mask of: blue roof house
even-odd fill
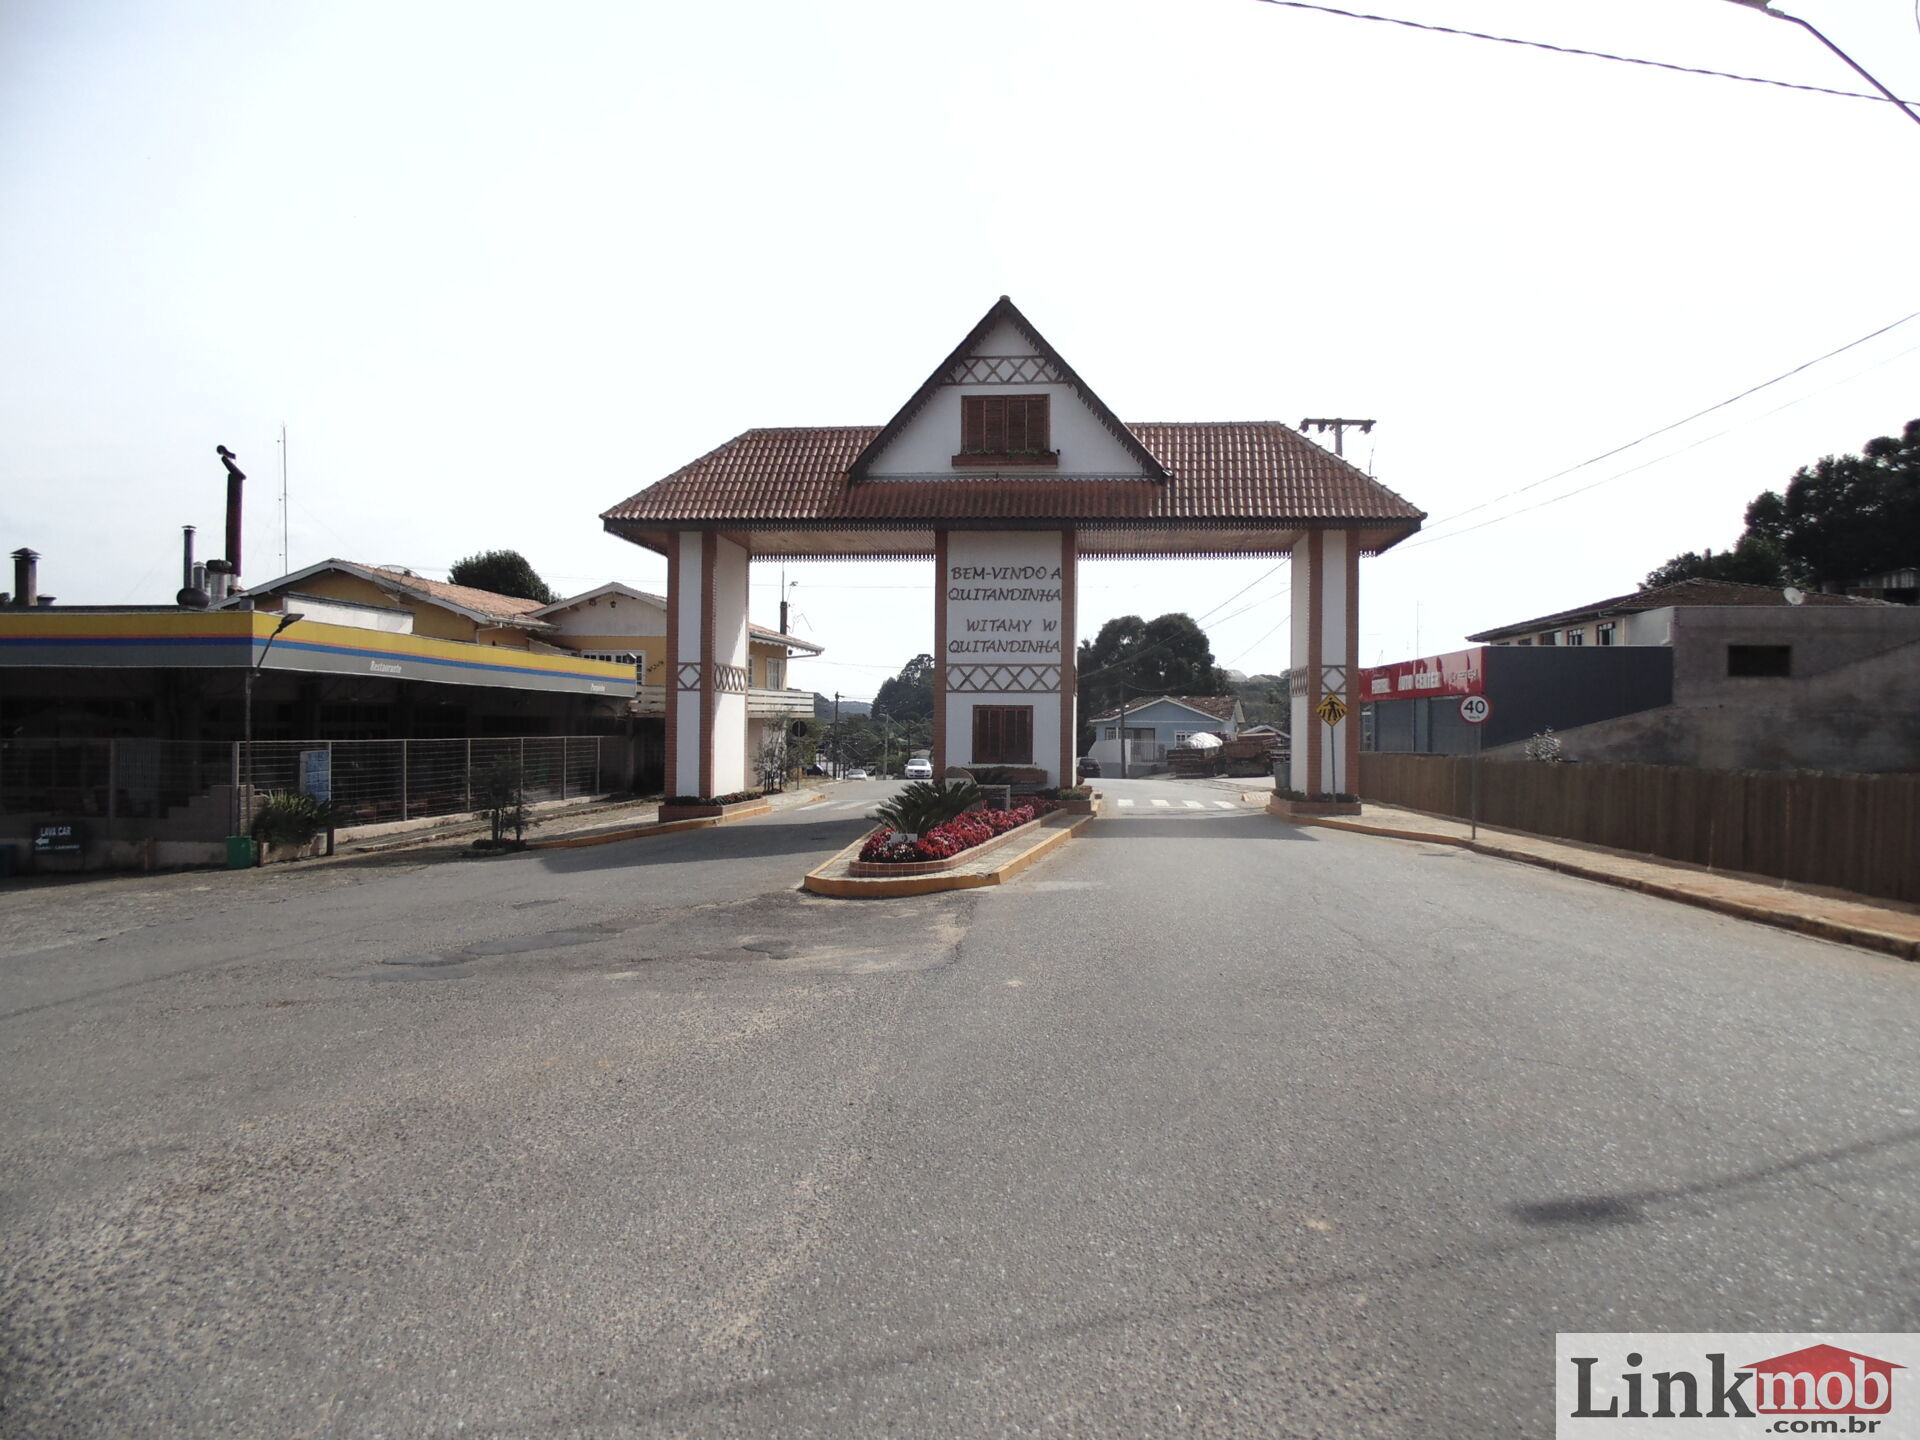
[[[1203,733],[1234,739],[1244,721],[1244,712],[1238,699],[1232,696],[1161,696],[1127,703],[1124,724],[1128,769],[1164,766],[1167,751],[1185,745],[1193,735]],[[1086,722],[1094,734],[1089,755],[1116,774],[1121,762],[1121,717],[1118,709],[1090,717]]]

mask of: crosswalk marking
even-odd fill
[[[1215,808],[1231,810],[1237,808],[1232,802],[1218,801],[1213,802]]]
[[[1186,800],[1184,804],[1186,808],[1199,809],[1205,808],[1203,802],[1195,800]]]
[[[1136,804],[1136,800],[1129,798],[1122,798],[1117,802],[1121,808],[1133,808]]]
[[[1162,808],[1171,808],[1171,801],[1161,798],[1153,798],[1150,803],[1155,807]]]

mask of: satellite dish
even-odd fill
[[[1797,587],[1789,586],[1784,588],[1782,593],[1788,604],[1797,606],[1803,604],[1806,593]]]

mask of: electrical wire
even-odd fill
[[[1715,70],[1483,32],[1309,3],[1305,0],[1258,0],[1258,3],[1368,21],[1386,23],[1407,28],[1524,47],[1568,55],[1607,60],[1680,73],[1732,80],[1833,96],[1904,105],[1918,102],[1904,102],[1891,97]],[[1920,4],[1916,5],[1916,15],[1920,20]]]
[[[1428,523],[1423,529],[1429,533],[1455,521],[1604,461],[1758,393],[1910,322],[1920,318],[1920,311],[1915,311],[1838,347],[1688,416],[1657,428],[1625,443],[1539,479]]]
[[[1743,421],[1664,454],[1538,502],[1449,533],[1410,540],[1395,550],[1411,550],[1463,536],[1587,492],[1677,457],[1727,435],[1747,424],[1782,412],[1885,365],[1920,351],[1920,346],[1914,346],[1888,357],[1845,379],[1785,402],[1747,421]]]
[[[1248,655],[1252,653],[1256,648],[1290,621],[1291,614],[1271,628],[1246,647],[1230,661],[1226,662],[1223,668],[1231,668]]]

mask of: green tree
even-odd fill
[[[1796,472],[1784,491],[1760,493],[1745,509],[1745,529],[1732,551],[1680,554],[1648,574],[1643,589],[1696,577],[1772,585],[1792,583],[1811,588],[1838,589],[1861,578],[1913,565],[1920,550],[1920,418],[1908,421],[1899,437],[1881,436],[1867,442],[1861,455],[1829,456]]]
[[[1880,436],[1867,442],[1861,455],[1829,456],[1797,471],[1784,492],[1765,491],[1747,507],[1746,534],[1772,543],[1784,558],[1791,577],[1809,586],[1834,589],[1869,575],[1913,565],[1920,550],[1920,419],[1908,420],[1900,437]]]
[[[492,550],[465,557],[456,563],[448,575],[451,583],[547,604],[558,598],[521,554],[513,550]]]
[[[1724,551],[1686,552],[1671,559],[1647,575],[1642,585],[1642,589],[1651,589],[1691,579],[1721,580],[1762,585],[1785,584],[1786,572],[1784,559],[1773,542],[1749,534],[1743,534],[1733,549]]]
[[[882,683],[873,703],[874,710],[883,712],[894,720],[903,722],[931,720],[934,708],[933,684],[935,663],[931,654],[921,653],[908,662],[897,675]]]

